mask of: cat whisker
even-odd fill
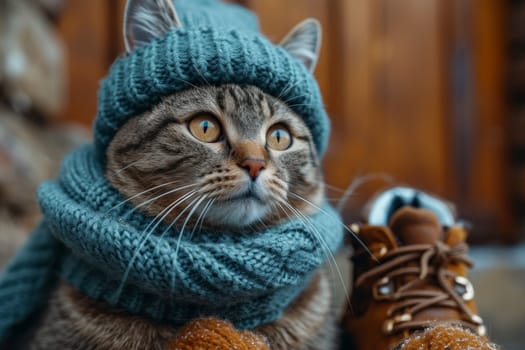
[[[346,231],[351,234],[351,235],[363,248],[375,261],[379,262],[371,252],[364,242],[359,238],[357,234],[341,221],[341,219],[327,212],[327,211],[315,204],[301,196],[291,191],[290,190],[289,194],[309,205],[331,218],[339,222]]]
[[[159,237],[159,243],[162,242],[162,239],[164,236],[175,224],[191,206],[194,202],[198,200],[200,197],[198,197],[190,202],[187,206],[182,209],[180,213],[174,218],[166,228]],[[158,254],[158,244],[155,250],[155,254]],[[197,192],[196,190],[195,193]]]
[[[291,104],[293,105],[289,105],[287,106],[293,109],[294,108],[305,106],[310,106],[310,104]]]
[[[257,224],[255,229],[259,228],[260,227],[264,228],[265,230],[269,228],[269,227],[264,221],[262,217],[261,217],[257,219]],[[270,203],[270,211],[274,206],[274,204],[272,203]]]
[[[181,241],[186,227],[191,217],[200,205],[207,197],[208,196],[204,195],[199,198],[198,199],[194,205],[192,204],[196,201],[194,201],[189,205],[193,205],[191,209],[181,227],[180,232],[175,251],[175,257],[177,257],[180,246]]]
[[[294,214],[294,217],[299,219],[305,224],[316,234],[318,239],[322,239],[322,242],[320,242],[327,253],[332,254],[331,253],[328,246],[324,240],[323,236],[315,226],[308,216],[303,213],[297,208],[295,207],[290,203],[286,201],[279,202],[283,205]]]
[[[117,175],[129,168],[136,164],[137,163],[142,160],[143,157],[140,158],[135,161],[130,163],[122,168],[115,171],[113,171],[113,175]]]
[[[181,181],[173,181],[161,184],[147,189],[128,198],[109,209],[106,213],[106,214],[111,211],[114,210],[128,202],[144,194],[155,190],[164,187]]]
[[[277,100],[281,100],[282,96],[283,96],[287,93],[295,86],[297,86],[297,84],[293,85],[290,83],[292,82],[288,82],[278,95],[276,98]]]
[[[211,86],[211,84],[209,82],[202,73],[197,67],[196,65],[193,65],[193,67],[198,74],[203,80],[206,84],[207,86]]]
[[[202,230],[203,225],[205,216],[206,216],[211,209],[214,203],[215,203],[215,199],[212,199],[212,201],[209,206],[210,207],[205,208],[203,218],[201,222],[200,223],[199,230]]]
[[[190,185],[185,185],[168,191],[153,198],[147,200],[135,206],[129,211],[125,214],[125,218],[126,217],[145,205],[155,201],[161,198],[166,196],[177,192],[188,188],[194,187],[197,185],[193,184],[188,184]]]
[[[165,218],[168,215],[181,203],[196,193],[198,191],[192,191],[172,202],[157,215],[155,217],[146,227],[140,236],[144,236],[141,241],[141,242],[135,251],[127,266],[120,283],[114,296],[117,300],[119,298],[122,292],[132,267],[132,265],[146,242],[150,236],[156,229]],[[153,222],[155,224],[152,228]]]
[[[325,197],[325,199],[329,202],[337,204],[340,200],[340,198],[336,197]]]
[[[275,202],[271,204],[273,205],[272,206],[284,213],[284,218],[289,219],[290,217],[283,208],[281,204],[280,205],[279,200],[275,200]]]
[[[191,209],[186,218],[180,230],[179,236],[177,242],[174,254],[174,264],[176,264],[179,250],[185,228],[191,217],[195,211],[202,202],[202,201],[206,199],[206,195],[201,196],[195,199],[179,213],[179,214],[170,224],[161,235],[162,238],[169,230],[178,220],[182,216],[186,210]],[[176,278],[175,269],[173,269],[172,279],[171,284],[171,291],[174,292],[175,290]]]
[[[146,227],[143,231],[143,234],[148,232],[148,235],[154,232],[157,228],[175,208],[186,200],[190,198],[198,192],[194,190],[185,194],[174,201],[167,206],[161,211],[155,217]],[[153,224],[153,226],[150,230],[150,228]]]
[[[345,190],[335,186],[329,184],[325,182],[319,182],[321,183],[326,187],[324,188],[328,188],[328,189],[343,193],[345,192]]]
[[[304,98],[307,95],[297,95],[295,96],[285,100],[283,100],[284,103],[288,105],[290,102],[298,99]]]
[[[172,78],[174,79],[184,83],[200,91],[205,92],[210,97],[211,97],[211,93],[207,90],[190,82],[190,81],[184,79],[173,77]]]
[[[282,202],[288,209],[294,213],[296,217],[300,219],[306,227],[310,228],[311,231],[314,238],[320,243],[323,250],[330,261],[329,265],[332,275],[334,275],[334,266],[340,281],[341,285],[347,302],[350,303],[349,293],[346,287],[342,273],[340,267],[339,267],[335,258],[328,245],[324,239],[322,235],[317,229],[310,219],[296,208],[286,201]]]
[[[286,99],[282,98],[291,90],[299,84],[292,85],[288,84],[287,84],[279,94],[276,98],[276,100],[272,102],[272,106],[275,108],[279,102],[286,105],[289,108],[288,104],[289,102],[299,98],[303,98],[306,96],[304,95],[297,95],[291,98]]]
[[[197,191],[192,191],[184,195],[164,209],[160,213],[165,212],[163,216],[159,219],[151,231],[155,231],[156,229],[166,218],[178,205],[191,197],[197,193]],[[163,234],[168,231],[171,227],[172,226],[168,226],[162,234]],[[184,212],[185,208],[181,213]]]
[[[394,182],[394,178],[390,175],[385,173],[373,173],[355,178],[350,184],[344,192],[340,199],[338,204],[337,204],[336,208],[340,214],[343,210],[348,200],[353,193],[362,185],[368,182],[375,180],[383,180],[383,181],[391,184]]]
[[[283,207],[281,203],[284,203],[279,200],[275,198],[276,199],[274,203],[277,205],[280,210],[284,213],[284,217],[288,219],[292,218],[291,217],[291,215],[287,213],[285,209]],[[271,281],[269,280],[268,280],[265,285],[265,287],[266,289],[269,285]],[[295,218],[295,215],[294,216]]]
[[[282,97],[288,93],[291,90],[300,84],[300,83],[293,84],[293,85],[288,83],[279,94],[277,97],[277,100],[279,100],[285,104],[288,104],[288,102],[293,100],[297,98],[303,98],[307,95],[301,95],[299,94],[289,99],[282,99]]]
[[[173,77],[173,79],[180,81],[190,86],[203,93],[207,96],[207,98],[212,100],[215,98],[214,97],[211,92],[207,89],[192,83],[189,81],[184,79],[178,78]],[[196,71],[208,86],[212,86],[197,68],[198,67],[193,66]]]
[[[180,248],[180,244],[186,227],[191,217],[195,211],[200,205],[207,197],[208,196],[204,195],[200,197],[191,202],[189,206],[185,208],[186,211],[186,209],[191,207],[190,211],[186,217],[182,226],[181,227],[175,251],[175,259],[177,259],[178,253]],[[169,225],[171,226],[174,222]]]
[[[304,106],[309,106],[312,104],[310,103],[289,103],[300,98],[302,98],[305,96],[294,96],[294,97],[289,99],[285,101],[283,101],[287,106],[291,108],[295,107]]]
[[[157,222],[151,231],[155,231],[158,226],[159,226],[161,222],[163,222],[170,213],[181,203],[192,197],[193,195],[197,194],[197,191],[193,191],[186,194],[177,200],[175,204],[173,204],[169,206],[173,206],[163,215],[161,219],[157,221]],[[167,226],[161,234],[160,237],[162,237],[172,228],[175,223],[184,213],[187,209],[196,199],[192,200],[188,206],[184,207],[174,220]],[[166,208],[162,211],[164,211],[169,208]],[[157,249],[156,252],[158,252]]]
[[[312,104],[310,103],[300,103],[294,104],[290,102],[292,102],[299,99],[303,99],[307,96],[303,95],[297,95],[295,96],[282,101],[286,106],[291,108],[301,106],[309,106]]]
[[[194,232],[196,231],[200,223],[202,226],[202,221],[203,221],[206,214],[209,209],[213,203],[214,201],[214,199],[209,199],[207,203],[205,205],[199,216],[196,221],[194,226],[190,234],[190,238],[193,237]]]

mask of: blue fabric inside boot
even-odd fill
[[[373,200],[369,208],[369,212],[367,220],[370,225],[384,226],[388,224],[391,216],[399,209],[404,206],[409,206],[426,209],[434,212],[443,226],[451,226],[455,223],[454,214],[445,202],[437,198],[412,188],[406,187],[394,187],[382,193]]]

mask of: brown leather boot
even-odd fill
[[[473,287],[466,277],[468,268],[473,265],[467,255],[468,247],[465,241],[467,233],[463,227],[455,223],[454,216],[448,205],[436,198],[409,188],[394,188],[377,197],[369,207],[366,224],[351,225],[367,248],[354,241],[354,254],[352,258],[354,268],[352,297],[343,323],[358,350],[375,350],[390,349],[416,331],[443,323],[459,325],[484,338],[485,330],[482,319],[477,315]]]

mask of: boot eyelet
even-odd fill
[[[456,276],[454,279],[454,290],[461,296],[463,300],[468,301],[473,300],[474,296],[474,289],[471,283],[467,278],[460,276]]]
[[[476,315],[473,315],[471,318],[472,322],[477,323],[475,324],[481,325],[483,324],[483,320],[480,316]]]
[[[404,314],[397,316],[393,319],[397,322],[407,322],[412,320],[412,315],[408,313],[404,313]]]
[[[387,319],[383,324],[383,332],[388,335],[392,333],[394,326],[394,320],[390,319]]]
[[[381,245],[379,248],[374,250],[373,254],[376,259],[379,259],[386,255],[388,253],[388,249],[385,245]]]
[[[478,335],[483,337],[487,335],[487,331],[485,326],[483,325],[479,325],[477,328],[477,333]]]
[[[386,298],[384,297],[392,295],[395,293],[395,289],[393,281],[391,281],[388,277],[384,277],[375,284],[373,288],[373,295],[376,300],[380,300]]]
[[[412,315],[408,313],[403,314],[395,316],[393,319],[387,319],[383,324],[383,332],[384,332],[388,335],[392,333],[395,325],[397,323],[407,322],[412,320]]]

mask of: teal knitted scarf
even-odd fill
[[[44,302],[58,275],[91,297],[132,313],[175,325],[179,325],[195,317],[212,315],[231,320],[238,328],[251,328],[275,320],[308,283],[313,272],[325,261],[327,251],[334,252],[342,241],[342,231],[336,214],[330,206],[324,205],[324,212],[309,217],[310,225],[295,219],[263,231],[238,234],[224,232],[180,232],[175,228],[159,227],[150,235],[145,234],[152,219],[134,211],[110,185],[105,178],[103,168],[93,146],[84,146],[66,157],[58,180],[44,183],[39,190],[39,199],[45,218],[0,278],[0,342],[10,333],[13,327],[31,316]]]
[[[45,183],[40,188],[39,199],[45,218],[0,277],[0,343],[44,305],[59,276],[90,297],[131,313],[174,325],[180,325],[195,317],[212,315],[231,320],[238,328],[252,328],[276,319],[309,282],[312,274],[341,243],[342,230],[334,210],[325,203],[321,212],[308,218],[308,222],[293,220],[260,232],[233,233],[223,232],[183,232],[160,225],[149,235],[152,219],[135,211],[104,178],[104,165],[106,150],[116,132],[131,118],[152,108],[160,99],[177,91],[204,84],[249,84],[285,101],[292,101],[290,107],[301,116],[311,131],[318,154],[325,152],[328,139],[329,123],[315,79],[303,65],[282,48],[271,43],[259,33],[255,15],[241,7],[212,0],[175,0],[182,26],[118,59],[101,85],[96,119],[94,125],[94,145],[78,149],[65,160],[59,179]]]

